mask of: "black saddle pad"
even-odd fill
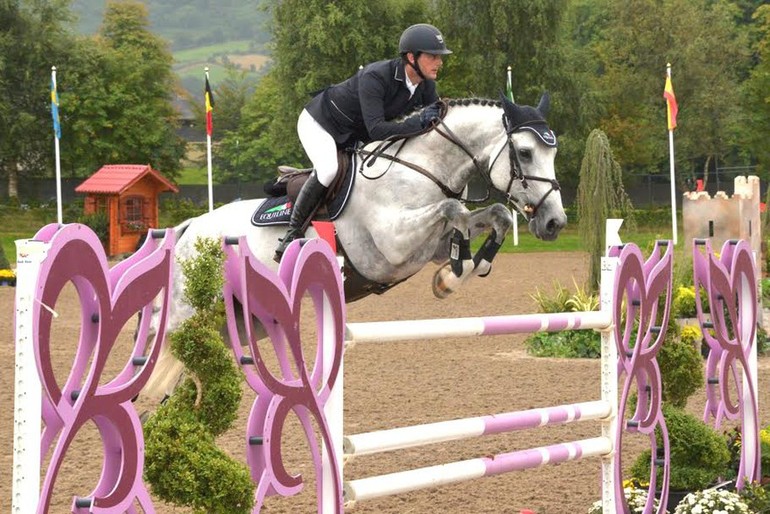
[[[287,196],[267,198],[256,210],[251,217],[251,223],[255,226],[288,225],[291,215],[293,205]],[[314,219],[332,221],[339,217],[344,210],[353,187],[358,156],[353,153],[350,157],[350,163],[346,171],[341,188],[337,194],[327,205],[328,215],[316,215]]]

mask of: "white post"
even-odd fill
[[[516,210],[515,209],[511,209],[512,214],[513,218],[513,244],[514,246],[518,246],[519,242],[518,223],[518,214]]]
[[[57,221],[60,226],[63,222],[62,200],[61,183],[60,147],[58,134],[55,128],[54,134],[55,152],[55,173],[56,181],[57,203]],[[56,84],[56,67],[52,66],[52,108],[55,101],[58,110],[58,94]],[[57,111],[55,124],[58,124],[60,128],[60,119]]]
[[[608,403],[611,407],[611,414],[601,422],[602,436],[611,441],[613,449],[606,455],[602,456],[602,502],[604,514],[614,514],[618,512],[615,500],[615,453],[617,449],[616,433],[618,420],[618,372],[617,368],[618,356],[612,323],[608,330],[601,331],[601,400]],[[619,262],[619,258],[606,256],[601,259],[600,306],[602,313],[612,315],[613,304],[613,294],[616,272]],[[606,248],[620,244],[621,242],[618,232],[623,220],[609,219],[606,222]]]
[[[327,422],[332,445],[338,465],[337,472],[338,472],[337,483],[342,485],[343,445],[343,395],[344,357],[340,362],[337,379],[324,408],[324,412]],[[331,369],[335,352],[344,350],[344,341],[339,341],[339,349],[335,337],[335,329],[332,312],[327,298],[324,294],[323,307],[323,374],[326,378]],[[322,482],[322,512],[328,513],[336,512],[337,508],[336,504],[337,498],[333,473],[333,461],[323,444],[322,449],[322,465],[323,469]]]
[[[39,499],[40,489],[41,454],[40,445],[42,402],[42,391],[37,369],[33,343],[33,306],[36,283],[40,265],[47,255],[49,244],[32,240],[17,240],[17,281],[15,301],[15,366],[14,405],[13,472],[11,507],[12,514],[23,514],[36,511]]]

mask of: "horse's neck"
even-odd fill
[[[442,175],[442,180],[455,191],[462,190],[478,171],[478,167],[487,166],[490,150],[495,142],[504,134],[499,115],[493,108],[482,106],[468,106],[451,110],[444,121],[448,131],[442,125],[437,128],[458,142],[451,141],[435,130],[423,136],[424,146],[420,150],[431,156],[433,163],[431,169]]]

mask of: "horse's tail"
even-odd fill
[[[184,285],[175,278],[172,282],[172,293],[170,297],[169,314],[167,318],[166,336],[163,342],[152,373],[142,391],[142,395],[155,399],[161,399],[171,394],[178,383],[185,369],[184,365],[171,352],[169,337],[170,333],[188,316],[184,316],[185,310],[191,308],[182,301],[181,291]],[[156,305],[153,311],[148,337],[148,341],[155,337],[158,329],[159,317],[157,313],[159,306]],[[174,227],[177,243],[194,219],[189,219]]]

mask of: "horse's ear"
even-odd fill
[[[541,113],[544,118],[548,115],[550,108],[550,96],[548,91],[545,91],[541,97],[538,105],[537,110]]]
[[[499,91],[500,98],[503,104],[508,106],[512,108],[515,104],[504,94],[502,90]]]

